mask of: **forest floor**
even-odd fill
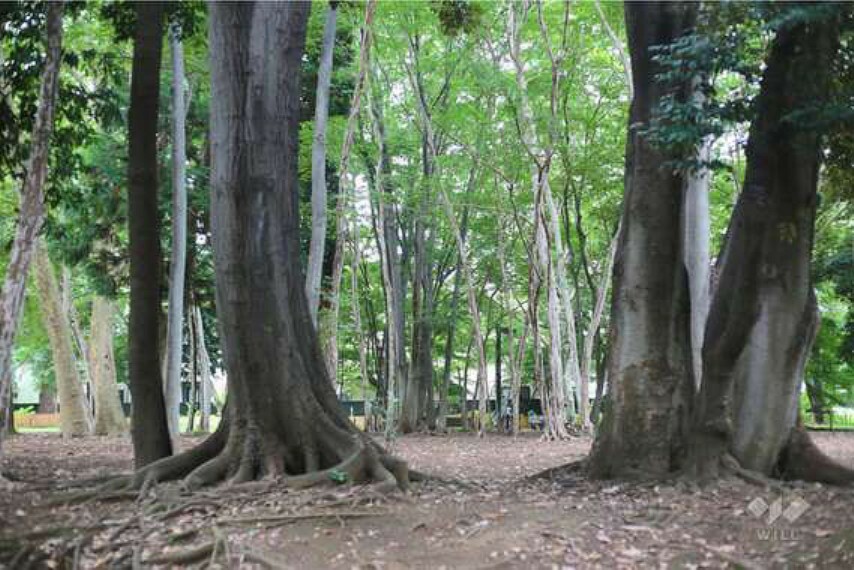
[[[25,568],[28,560],[33,568],[141,568],[172,557],[173,565],[182,556],[203,568],[432,568],[854,568],[854,490],[792,482],[771,490],[733,479],[702,487],[677,480],[649,484],[589,481],[571,473],[558,480],[526,480],[532,474],[585,456],[591,440],[580,437],[567,442],[543,442],[533,433],[516,438],[494,435],[481,440],[466,434],[403,437],[395,441],[394,452],[409,461],[412,467],[439,476],[444,481],[415,484],[408,495],[381,497],[364,487],[329,487],[293,492],[268,483],[230,489],[219,487],[184,497],[174,483],[151,487],[140,497],[120,495],[70,504],[57,503],[57,488],[70,482],[130,470],[131,446],[126,438],[91,438],[65,443],[55,434],[18,435],[7,442],[3,469],[13,481],[0,490],[0,567]],[[854,467],[854,433],[819,433],[813,435],[825,451]],[[199,440],[186,437],[185,446]]]

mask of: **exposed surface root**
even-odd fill
[[[526,481],[549,480],[563,479],[572,476],[581,474],[585,472],[587,467],[587,459],[582,459],[576,461],[550,468],[544,470],[529,476],[524,479]]]
[[[257,484],[257,480],[265,479],[290,489],[303,489],[319,485],[349,483],[375,483],[380,491],[407,490],[411,479],[406,462],[389,455],[365,435],[354,435],[349,444],[347,454],[337,463],[330,467],[319,469],[319,457],[333,457],[338,451],[330,444],[328,449],[318,450],[310,447],[305,450],[305,467],[311,468],[306,473],[288,474],[282,472],[292,459],[284,450],[262,446],[257,433],[249,430],[242,431],[238,437],[229,437],[228,428],[225,421],[218,431],[199,445],[183,453],[157,461],[137,471],[132,477],[119,479],[120,493],[127,493],[128,497],[137,490],[147,490],[150,485],[158,481],[181,480],[185,491],[195,491],[202,487],[225,482],[229,489],[241,488],[245,485]],[[103,487],[94,495],[95,499],[106,498]],[[91,499],[93,495],[86,495],[81,500]]]
[[[779,464],[781,477],[785,479],[818,482],[835,485],[851,485],[854,481],[854,470],[840,464],[829,457],[817,447],[805,429],[801,426],[797,426],[792,431],[789,442],[781,455],[781,459]]]

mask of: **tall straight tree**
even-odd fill
[[[133,401],[132,428],[135,464],[138,468],[173,453],[168,429],[161,370],[159,337],[161,252],[159,231],[157,163],[157,128],[159,108],[159,77],[161,64],[164,8],[161,2],[140,2],[135,5],[136,15],[130,101],[128,116],[128,200],[130,271],[129,370],[130,387]]]
[[[44,70],[42,74],[38,107],[32,133],[29,163],[21,192],[20,211],[4,282],[0,296],[0,402],[11,388],[12,374],[12,350],[23,307],[27,278],[38,236],[44,221],[44,185],[47,174],[50,138],[53,130],[62,41],[62,16],[64,6],[62,2],[54,2],[47,5],[47,48]],[[0,451],[2,451],[2,434],[0,434]]]
[[[702,474],[714,474],[724,462],[720,461],[730,452],[743,467],[768,475],[779,473],[789,477],[837,483],[854,480],[854,471],[840,467],[822,455],[797,425],[798,400],[806,362],[818,327],[818,315],[811,274],[811,266],[819,171],[822,157],[821,130],[798,121],[798,113],[826,102],[830,93],[832,61],[838,46],[840,12],[851,8],[842,4],[819,6],[812,18],[785,23],[776,33],[766,64],[749,136],[744,186],[730,222],[727,241],[719,262],[719,279],[712,303],[703,351],[703,381],[694,443],[695,467]]]
[[[214,3],[210,6],[212,199],[211,204],[217,304],[229,396],[225,419],[212,437],[188,452],[161,460],[137,472],[137,485],[152,477],[163,479],[185,476],[188,487],[224,480],[239,482],[266,476],[280,477],[284,486],[301,487],[344,477],[349,481],[379,481],[391,486],[408,481],[405,464],[385,455],[373,441],[355,429],[338,402],[325,365],[318,336],[310,318],[300,263],[298,155],[300,64],[303,57],[309,2]]]
[[[658,103],[668,94],[684,100],[687,90],[683,85],[674,92],[655,78],[661,69],[649,49],[653,46],[669,44],[691,29],[695,20],[696,7],[686,3],[625,3],[625,14],[634,88],[628,124],[624,202],[614,274],[608,365],[610,400],[590,458],[591,473],[595,476],[663,475],[673,470],[684,454],[693,389],[690,343],[690,307],[688,285],[682,260],[682,231],[673,221],[680,219],[683,199],[683,177],[664,165],[673,157],[653,145],[644,132]]]
[[[336,29],[337,10],[338,2],[334,0],[328,4],[322,42],[316,92],[314,130],[312,148],[311,193],[311,232],[305,288],[313,324],[317,327],[317,318],[320,300],[321,279],[327,228],[326,148],[326,136],[329,107],[329,95],[332,71]]]
[[[181,375],[183,339],[184,292],[187,251],[187,200],[186,177],[186,143],[185,120],[186,110],[184,84],[185,80],[183,48],[180,28],[174,24],[170,30],[170,40],[172,71],[172,245],[170,265],[167,333],[167,362],[164,392],[168,426],[170,434],[174,439],[179,433],[180,404],[182,392]]]

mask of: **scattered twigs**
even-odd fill
[[[219,540],[213,539],[196,546],[182,550],[150,557],[145,560],[145,564],[178,565],[183,565],[196,563],[208,558],[215,554],[214,550]]]
[[[279,515],[266,515],[247,517],[221,518],[217,520],[217,524],[228,525],[263,524],[267,526],[276,526],[298,521],[304,520],[330,518],[343,520],[349,518],[357,518],[381,516],[389,514],[388,511],[337,511],[306,513],[285,514]]]

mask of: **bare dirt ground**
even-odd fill
[[[562,480],[527,481],[524,477],[585,456],[591,441],[542,442],[532,433],[516,439],[494,435],[481,440],[468,435],[404,437],[396,441],[393,450],[413,467],[441,477],[443,481],[416,484],[408,495],[382,497],[363,487],[344,486],[291,492],[272,482],[234,488],[220,487],[186,496],[175,483],[151,487],[142,496],[102,495],[66,504],[71,494],[57,494],[58,487],[89,478],[129,471],[132,451],[127,439],[97,437],[65,443],[57,435],[19,435],[8,442],[3,471],[14,481],[0,488],[0,568],[122,568],[163,567],[260,568],[430,568],[854,568],[854,490],[793,482],[771,489],[728,479],[703,488],[677,480],[654,483],[598,482],[567,474]],[[824,433],[814,435],[824,450],[849,465],[854,465],[854,434]]]

